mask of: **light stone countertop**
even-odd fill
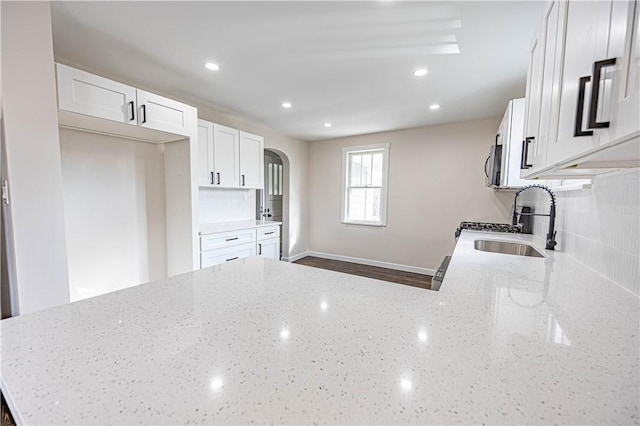
[[[244,221],[235,221],[201,224],[199,234],[202,235],[214,233],[253,228],[279,225],[283,222],[266,220],[246,220]]]
[[[462,231],[440,293],[303,266],[251,257],[1,322],[1,386],[18,421],[30,424],[137,424],[251,423],[402,424],[551,424],[629,424],[638,422],[639,380],[639,298],[557,251],[542,259],[480,252],[473,249],[473,239],[527,240],[526,236]]]

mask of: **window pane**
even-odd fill
[[[368,153],[362,155],[362,164],[361,185],[371,185],[371,159],[372,155]]]
[[[371,182],[372,186],[382,186],[382,172],[383,152],[373,154],[372,159],[372,180]]]
[[[279,191],[277,195],[282,195],[283,193],[283,165],[278,165],[278,175],[279,187]]]
[[[268,181],[267,185],[268,189],[268,193],[269,195],[273,195],[273,165],[274,164],[270,163],[268,165]]]
[[[381,188],[354,188],[349,189],[348,210],[348,216],[347,220],[352,221],[367,221],[378,222],[380,221],[381,193]]]
[[[361,185],[362,155],[358,154],[350,154],[349,159],[350,157],[350,162],[349,166],[351,178],[349,186],[357,186]]]

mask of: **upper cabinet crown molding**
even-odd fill
[[[58,63],[56,66],[57,76],[59,119],[61,126],[126,137],[147,142],[165,142],[177,140],[192,136],[197,118],[197,109],[183,103]]]
[[[260,136],[203,120],[198,120],[198,166],[199,185],[203,187],[258,189],[263,189],[264,138]]]
[[[587,177],[622,168],[640,166],[640,34],[639,21],[640,7],[636,1],[608,1],[592,2],[555,0],[548,3],[530,53],[526,97],[525,149],[532,164],[521,171],[521,176],[529,179],[541,177],[578,178]]]

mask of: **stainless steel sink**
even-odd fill
[[[534,257],[544,257],[543,254],[531,246],[526,244],[513,242],[489,240],[474,240],[474,248],[477,250],[505,254]]]

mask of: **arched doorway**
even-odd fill
[[[282,222],[282,228],[280,236],[280,257],[288,258],[289,247],[288,240],[289,210],[288,212],[289,188],[289,164],[288,159],[284,153],[273,149],[264,149],[264,190],[260,190],[256,191],[256,217],[258,220],[262,219]]]

